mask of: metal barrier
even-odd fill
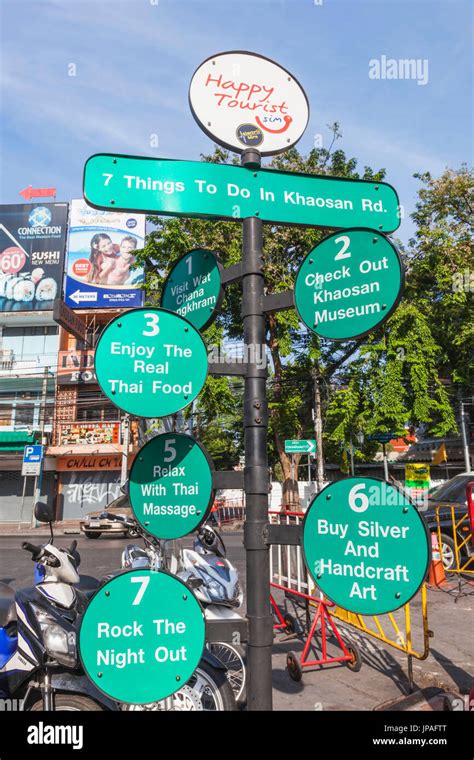
[[[441,560],[448,572],[472,576],[474,581],[474,555],[472,555],[473,536],[471,528],[469,513],[460,506],[450,505],[452,506],[435,506],[435,513],[438,542]],[[447,569],[445,560],[449,561],[452,558],[445,553],[451,548],[445,543],[444,536],[452,539],[454,552],[454,563]],[[443,546],[447,548],[443,555]]]
[[[428,627],[426,587],[424,583],[421,589],[421,631],[417,631],[418,650],[413,646],[412,601],[397,611],[380,616],[364,616],[351,613],[336,606],[331,612],[332,616],[391,647],[407,654],[409,661],[409,673],[411,678],[411,657],[421,660],[427,659],[429,652],[429,641],[431,634]],[[314,596],[315,585],[306,570],[301,547],[287,546],[272,546],[270,550],[270,583],[273,587]],[[304,517],[302,512],[273,512],[269,512],[270,522],[284,525],[301,523]],[[310,606],[317,607],[318,601],[309,601]]]
[[[237,522],[243,522],[245,514],[245,505],[242,499],[237,500],[226,500],[225,504],[219,505],[217,509],[213,514],[217,514],[219,525],[230,525]]]

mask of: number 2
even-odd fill
[[[346,252],[351,242],[349,236],[343,235],[335,239],[336,244],[342,242],[343,244],[341,249],[335,257],[335,260],[338,260],[346,258],[351,257],[351,252]]]
[[[147,336],[151,337],[156,336],[159,332],[159,328],[158,324],[159,320],[159,315],[155,313],[145,313],[144,316],[145,319],[149,320],[147,325],[149,329],[142,332],[143,336]]]

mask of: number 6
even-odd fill
[[[357,492],[366,487],[366,483],[362,483],[351,488],[348,498],[350,508],[354,511],[359,513],[363,512],[367,509],[369,505],[369,501],[367,495],[364,493],[359,493]],[[361,503],[358,507],[356,502]]]

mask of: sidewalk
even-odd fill
[[[4,523],[0,524],[0,537],[27,537],[32,538],[36,537],[41,538],[50,536],[49,526],[40,523],[37,528],[31,528],[30,523],[20,523],[20,527],[17,523]],[[81,521],[77,520],[70,520],[66,521],[53,522],[53,529],[56,535],[68,535],[73,533],[82,535],[79,526]]]

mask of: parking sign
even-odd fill
[[[22,468],[22,475],[25,476],[31,475],[32,476],[38,476],[40,473],[42,464],[44,447],[41,445],[36,445],[32,444],[24,446],[24,452]]]

